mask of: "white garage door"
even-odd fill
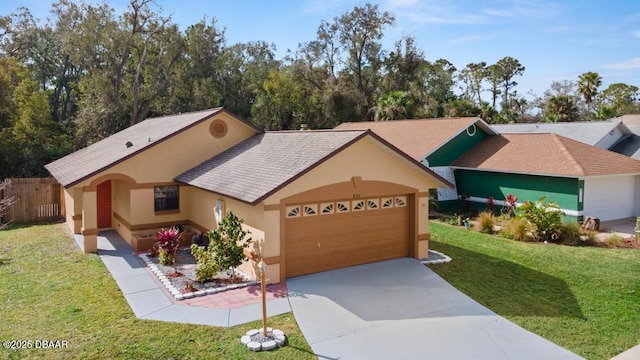
[[[635,216],[634,211],[635,189],[635,177],[631,176],[616,176],[618,177],[590,178],[585,180],[584,201],[584,215],[589,216],[596,217],[604,221],[631,217]]]

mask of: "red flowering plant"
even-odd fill
[[[494,203],[495,201],[493,196],[491,196],[487,199],[487,203],[490,210],[492,210],[494,205]]]
[[[514,217],[515,215],[515,211],[517,203],[518,198],[514,195],[509,193],[505,199],[505,201],[507,208],[507,212],[510,217]]]
[[[158,240],[156,244],[159,261],[165,265],[172,264],[174,267],[174,272],[177,273],[177,263],[176,259],[180,246],[180,241],[182,237],[182,234],[177,227],[172,227],[166,230],[163,227],[157,234]]]

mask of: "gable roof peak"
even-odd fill
[[[451,186],[448,182],[421,164],[400,151],[369,130],[330,131],[296,131],[273,131],[255,135],[183,173],[175,177],[176,181],[220,194],[254,205],[262,201],[287,185],[363,138],[368,137],[395,152],[415,166],[418,171],[422,171],[434,177],[436,182],[441,182],[443,186]]]
[[[221,107],[179,114],[148,118],[134,125],[124,129],[84,148],[48,164],[44,166],[64,187],[72,186],[123,161],[184,131],[223,112],[236,119],[257,133],[262,133],[259,129]]]
[[[476,125],[491,136],[498,133],[479,117],[458,117],[456,118],[441,118],[419,119],[384,121],[372,122],[373,121],[343,123],[334,128],[334,130],[348,130],[359,129],[363,130],[367,129],[378,135],[390,143],[416,160],[421,161],[421,160],[470,127]]]

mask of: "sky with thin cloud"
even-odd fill
[[[517,79],[519,94],[526,95],[530,92],[540,96],[552,81],[576,81],[579,75],[588,71],[598,72],[603,78],[603,88],[612,83],[622,82],[640,87],[640,1],[620,0],[603,1],[587,0],[552,1],[545,0],[381,0],[370,2],[395,15],[396,25],[385,30],[384,47],[389,50],[403,35],[412,35],[428,60],[447,59],[460,70],[469,63],[484,61],[491,64],[506,56],[517,58],[526,68],[524,75]],[[227,44],[263,40],[276,45],[278,58],[284,57],[288,50],[295,51],[300,43],[314,40],[318,26],[322,20],[330,21],[357,6],[363,6],[367,1],[337,0],[241,0],[237,1],[219,0],[155,0],[164,9],[163,13],[184,28],[205,18],[217,18],[218,26],[226,28]],[[27,6],[37,18],[46,18],[51,3],[39,0],[0,1],[0,15],[8,15],[19,6]],[[120,13],[126,8],[127,0],[107,1]]]

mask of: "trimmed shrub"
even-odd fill
[[[215,278],[220,270],[218,264],[215,260],[215,252],[209,251],[208,247],[200,246],[196,244],[191,244],[191,252],[197,262],[195,270],[195,275],[199,281],[206,281]]]

